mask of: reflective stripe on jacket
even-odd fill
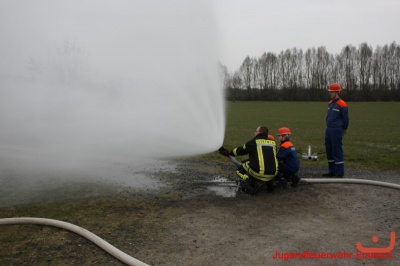
[[[230,155],[235,156],[249,154],[249,161],[243,164],[244,169],[250,174],[254,177],[260,180],[264,181],[268,181],[274,178],[278,172],[278,162],[276,156],[276,144],[274,140],[269,140],[266,133],[260,133],[251,140],[241,147],[237,147],[230,152]]]

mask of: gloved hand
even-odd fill
[[[229,150],[225,149],[223,146],[218,150],[219,152],[219,153],[225,156],[229,156]]]

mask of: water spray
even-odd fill
[[[224,106],[224,96],[218,70],[219,47],[217,26],[211,1],[149,1],[144,4],[137,1],[127,1],[120,5],[104,0],[96,5],[73,1],[30,3],[22,4],[9,0],[3,13],[8,15],[2,20],[2,29],[9,29],[2,35],[0,73],[0,158],[13,162],[6,167],[16,171],[23,167],[29,168],[29,172],[39,173],[50,166],[56,170],[64,170],[66,162],[73,162],[68,169],[80,169],[97,162],[131,164],[134,158],[160,158],[197,155],[212,151],[223,140],[225,123]],[[55,226],[80,234],[128,265],[148,265],[129,256],[83,228],[61,221],[30,217],[0,219],[0,224],[37,224]],[[197,128],[189,134],[181,134],[194,124]]]

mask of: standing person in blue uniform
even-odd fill
[[[286,187],[288,181],[292,182],[291,186],[295,187],[299,181],[299,177],[295,174],[300,170],[300,161],[297,155],[297,153],[293,144],[290,140],[290,136],[291,132],[289,128],[283,127],[278,129],[278,136],[280,143],[280,147],[278,151],[277,157],[279,166],[279,174],[276,179],[278,186]]]
[[[278,172],[278,164],[276,156],[276,144],[274,140],[270,139],[272,137],[268,135],[268,128],[265,126],[259,126],[256,130],[253,138],[247,142],[242,146],[235,148],[230,151],[222,147],[218,151],[225,156],[239,156],[248,154],[249,160],[241,164],[238,168],[236,172],[240,180],[240,186],[243,192],[252,195],[256,194],[266,183],[267,187],[267,191],[271,191],[274,189],[273,180]]]
[[[342,145],[342,137],[346,134],[349,123],[349,112],[347,103],[340,98],[339,94],[342,89],[339,83],[334,83],[330,85],[329,90],[329,95],[331,100],[328,105],[328,109],[326,119],[326,124],[327,126],[325,136],[325,144],[326,152],[328,163],[328,173],[321,175],[324,177],[344,177],[344,155]]]

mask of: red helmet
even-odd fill
[[[341,84],[336,83],[332,83],[334,84],[331,84],[328,90],[328,91],[332,91],[337,92],[341,91],[342,89],[340,85]]]
[[[278,135],[277,133],[278,137],[280,135],[289,135],[291,134],[290,129],[286,127],[283,127],[278,129]]]
[[[274,136],[270,135],[268,135],[268,139],[271,140],[275,140]]]

